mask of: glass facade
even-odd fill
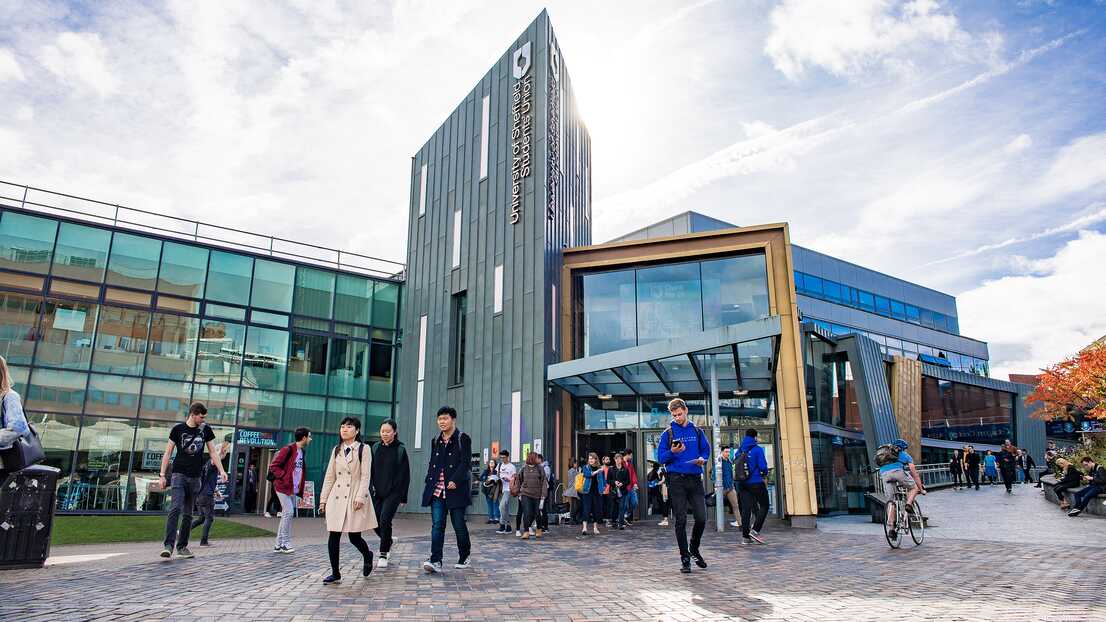
[[[705,261],[675,263],[579,275],[576,291],[580,292],[577,308],[578,317],[575,324],[582,333],[575,339],[581,350],[577,356],[590,356],[665,339],[684,336],[727,325],[768,317],[769,305],[766,262],[763,254],[749,254]]]
[[[916,359],[929,357],[931,362],[946,361],[949,368],[985,377],[989,376],[989,364],[987,360],[929,346],[844,325],[828,322],[808,316],[804,319],[833,335],[843,335],[851,333],[862,334],[878,342],[883,353],[891,356],[898,355]]]
[[[158,469],[171,426],[184,419],[190,401],[204,401],[218,439],[237,440],[239,427],[268,431],[281,442],[299,425],[314,429],[319,440],[347,414],[360,417],[369,436],[394,412],[393,375],[401,284],[169,240],[6,210],[0,216],[0,354],[8,360],[16,390],[23,396],[28,417],[39,429],[50,465],[62,469],[57,508],[64,511],[160,511],[169,499],[157,486]],[[308,477],[320,488],[328,445],[320,440],[308,450]]]
[[[891,318],[954,334],[960,334],[956,316],[948,315],[868,292],[837,282],[801,272],[795,270],[794,278],[797,293]]]
[[[1007,392],[942,380],[930,377],[923,377],[922,398],[922,436],[927,438],[966,443],[1001,445],[1007,439],[1014,440],[1014,394]]]

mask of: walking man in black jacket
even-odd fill
[[[454,567],[458,569],[470,568],[469,556],[472,549],[465,519],[466,507],[471,504],[470,483],[471,438],[456,427],[457,411],[449,405],[438,409],[437,418],[440,433],[432,442],[422,501],[422,506],[431,508],[432,517],[431,556],[422,566],[427,573],[441,573],[446,519],[447,513],[456,533],[459,558]]]
[[[377,514],[378,525],[374,530],[381,540],[379,557],[377,563],[377,568],[388,568],[390,551],[393,542],[392,533],[392,522],[397,511],[407,503],[407,495],[410,482],[410,468],[407,454],[403,445],[397,438],[397,423],[390,418],[380,426],[381,441],[372,448],[372,466],[370,492],[374,508]]]

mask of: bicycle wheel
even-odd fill
[[[925,534],[925,526],[919,503],[915,500],[912,504],[914,511],[912,515],[908,513],[908,525],[910,534],[912,539],[916,545],[922,545]]]
[[[887,514],[885,511],[884,522],[884,529],[886,540],[891,548],[896,549],[900,547],[901,543],[901,533],[898,528],[897,521],[895,526],[891,525],[887,518]],[[886,508],[890,509],[890,515],[897,518],[899,514],[896,501],[892,499],[887,501]]]

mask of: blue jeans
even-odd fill
[[[1088,485],[1082,490],[1071,494],[1073,498],[1072,507],[1081,510],[1085,510],[1090,501],[1103,491],[1101,489],[1098,485]]]
[[[491,498],[492,497],[485,496],[488,514],[488,521],[498,521],[500,517],[499,506],[498,501]]]
[[[618,507],[617,516],[614,522],[615,526],[620,527],[624,525],[626,520],[626,515],[629,507],[630,495],[624,495],[621,497],[616,499],[617,507]]]
[[[431,546],[431,553],[430,562],[439,564],[442,560],[445,535],[445,521],[448,514],[457,538],[458,554],[458,561],[463,562],[467,560],[471,551],[471,543],[465,520],[466,507],[448,508],[443,499],[434,498],[431,505],[432,521]]]

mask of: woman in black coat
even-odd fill
[[[954,490],[958,490],[963,488],[963,469],[962,458],[959,450],[954,450],[954,453],[949,465],[950,472],[953,478]]]
[[[1082,473],[1071,462],[1064,458],[1057,458],[1054,463],[1062,469],[1062,475],[1055,487],[1054,491],[1060,503],[1060,509],[1064,510],[1068,508],[1070,504],[1064,498],[1063,493],[1072,488],[1076,488],[1082,485]]]

